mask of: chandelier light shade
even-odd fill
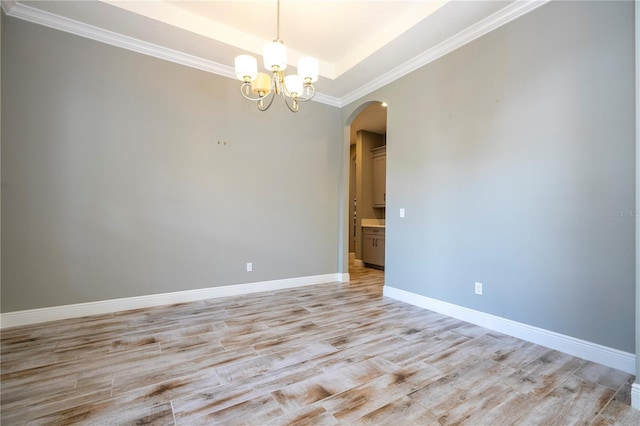
[[[263,96],[270,93],[271,89],[271,79],[269,75],[263,72],[259,72],[256,79],[252,83],[252,93],[260,95],[258,96]]]
[[[240,55],[235,58],[235,70],[237,78],[243,81],[252,81],[256,79],[258,74],[257,67],[257,63],[256,59],[249,55]]]
[[[318,80],[319,72],[319,67],[318,60],[314,58],[310,57],[301,57],[298,62],[298,75],[302,77],[304,81],[310,81],[308,82],[313,83]]]
[[[303,95],[303,83],[301,79],[300,79],[298,75],[289,75],[285,77],[285,89],[286,89],[285,93],[286,95],[294,98]]]
[[[249,55],[240,55],[235,58],[235,75],[242,82],[241,89],[242,96],[251,101],[257,102],[257,106],[260,111],[266,111],[271,105],[276,96],[281,95],[290,112],[298,112],[301,102],[309,101],[315,94],[316,90],[313,85],[319,78],[319,65],[318,60],[312,57],[301,57],[298,62],[297,73],[285,76],[284,71],[287,67],[287,51],[283,42],[279,37],[280,15],[280,0],[277,0],[277,32],[275,40],[266,44],[263,49],[263,63],[265,68],[270,74],[258,72],[256,59]]]
[[[264,66],[267,70],[272,71],[284,71],[287,67],[287,55],[286,48],[281,40],[277,40],[266,44],[263,49]]]

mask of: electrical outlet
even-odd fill
[[[404,218],[405,216],[405,210],[404,208],[400,208],[399,211],[399,216],[400,218]]]
[[[478,295],[482,295],[483,293],[483,284],[478,282],[475,282],[475,294]]]
[[[251,262],[250,262],[246,264],[246,271],[248,272],[252,272],[253,267]]]

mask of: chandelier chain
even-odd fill
[[[280,41],[280,0],[277,0],[277,28],[276,35],[277,33],[276,40],[279,41]]]

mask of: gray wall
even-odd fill
[[[635,170],[634,113],[634,25],[633,2],[552,2],[383,88],[344,109],[343,120],[364,101],[383,100],[388,102],[386,285],[633,353],[634,349]],[[484,296],[473,295],[475,281],[484,283]],[[406,208],[406,218],[400,220],[397,209]]]
[[[312,102],[294,116],[277,99],[269,112],[262,113],[239,95],[239,82],[10,18],[5,21],[2,55],[2,312],[242,283],[333,273],[338,272],[338,207],[342,143],[339,109]],[[246,262],[253,262],[254,273],[245,272]]]
[[[2,150],[1,146],[2,132],[2,122],[1,118],[2,110],[2,55],[4,40],[4,32],[6,16],[4,10],[0,8],[0,177],[1,175],[1,154]],[[0,178],[0,260],[1,258],[1,235],[2,231],[1,222],[2,211],[1,207],[2,199],[2,183]],[[2,269],[0,264],[0,305],[1,307],[2,296],[1,291],[2,273]]]

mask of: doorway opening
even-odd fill
[[[355,117],[350,125],[349,170],[348,227],[349,269],[371,268],[384,271],[385,262],[386,204],[386,154],[387,108],[380,102],[370,102]]]

